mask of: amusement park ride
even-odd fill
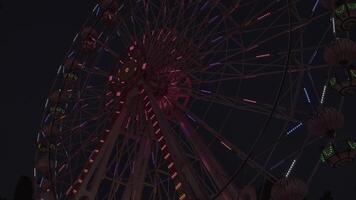
[[[51,200],[154,199],[205,200],[214,199],[258,200],[265,182],[269,182],[273,185],[269,190],[272,200],[304,200],[314,175],[321,166],[340,167],[351,164],[356,156],[356,140],[341,131],[346,121],[343,112],[343,103],[356,93],[356,44],[354,40],[356,25],[356,0],[319,0],[314,2],[301,0],[272,0],[268,1],[246,0],[226,1],[208,0],[100,0],[90,16],[74,39],[57,74],[46,104],[37,140],[37,149],[34,173],[36,180],[36,199]],[[311,149],[318,151],[318,155],[311,158]],[[307,155],[312,162],[304,161]]]

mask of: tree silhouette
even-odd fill
[[[30,177],[22,176],[21,176],[18,181],[16,186],[14,196],[14,200],[33,200],[33,195],[34,191],[33,186],[33,182],[31,178]]]
[[[330,190],[326,190],[323,195],[321,199],[319,200],[334,200],[334,198],[332,196],[332,192]]]

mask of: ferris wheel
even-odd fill
[[[321,165],[337,167],[349,164],[356,156],[356,142],[350,138],[339,137],[336,131],[344,126],[343,103],[351,95],[356,93],[356,46],[351,35],[356,26],[356,1],[333,1],[275,0],[271,1],[243,0],[233,1],[177,0],[102,0],[94,8],[91,15],[75,37],[59,69],[46,103],[37,142],[36,165],[34,171],[36,179],[36,198],[47,200],[71,199],[75,200],[130,199],[186,199],[195,200],[224,199],[257,199],[267,189],[274,200],[290,199],[301,200],[305,197],[314,174]],[[266,182],[273,184],[271,188],[265,188]],[[327,102],[330,95],[335,100]]]

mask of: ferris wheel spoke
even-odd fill
[[[178,120],[177,123],[179,123],[180,127],[185,134],[185,135],[189,142],[193,147],[198,154],[198,155],[201,159],[205,167],[218,187],[219,188],[223,186],[227,181],[227,175],[216,159],[214,157],[208,148],[200,138],[193,128],[190,126],[189,122],[186,118],[185,116],[180,113],[176,113],[175,116]],[[234,195],[238,193],[237,192],[236,188],[232,185],[221,195],[225,197],[223,198],[231,199],[235,198]]]
[[[271,105],[263,103],[256,102],[256,101],[244,98],[236,98],[228,97],[221,95],[208,91],[202,90],[204,91],[196,91],[192,90],[191,93],[191,97],[198,100],[215,103],[221,105],[223,105],[229,108],[233,108],[237,110],[253,112],[265,115],[268,115],[269,111],[272,107]],[[277,119],[282,119],[294,121],[299,121],[293,117],[289,115],[288,110],[288,109],[281,106],[280,105],[277,109],[276,114],[273,116]],[[302,111],[297,113],[301,115],[306,115],[306,113]]]
[[[158,123],[160,128],[155,131],[155,134],[162,134],[161,138],[165,138],[165,144],[160,148],[162,149],[169,148],[169,151],[173,159],[175,164],[178,167],[175,167],[178,172],[180,179],[183,183],[183,186],[186,191],[188,198],[192,198],[194,193],[196,198],[201,199],[206,199],[207,195],[205,191],[201,188],[202,184],[199,183],[197,178],[196,178],[192,168],[189,163],[186,159],[184,155],[181,154],[182,150],[179,149],[182,148],[175,143],[176,139],[174,134],[169,134],[169,127],[168,123],[165,119],[153,97],[146,85],[140,92],[144,94],[146,90],[148,104],[145,105],[151,106],[153,112],[156,119],[153,123],[153,129]]]
[[[98,154],[95,159],[92,163],[90,169],[85,169],[86,171],[85,173],[86,175],[80,183],[80,187],[76,190],[71,190],[77,192],[74,192],[74,199],[79,199],[83,197],[91,198],[95,198],[95,194],[96,194],[100,186],[101,178],[105,172],[109,159],[112,150],[121,128],[121,125],[125,117],[127,112],[125,107],[124,107],[114,125],[110,131],[109,129],[108,138],[105,140],[101,140],[104,142],[102,146],[97,154]],[[132,98],[133,90],[128,96],[127,103]],[[90,187],[88,187],[89,185],[90,183]]]
[[[236,154],[239,159],[243,160],[246,158],[247,154],[242,150],[237,147],[219,133],[216,131],[205,122],[193,113],[186,108],[184,108],[180,107],[177,103],[178,108],[184,113],[206,130],[215,138],[216,138],[217,142],[219,143],[225,148],[231,151],[235,154]],[[259,171],[265,175],[267,179],[272,180],[277,180],[270,172],[261,166],[256,162],[254,160],[250,159],[248,162],[251,168],[255,169]]]
[[[267,72],[246,74],[242,75],[243,74],[236,74],[236,75],[229,73],[231,74],[226,74],[215,72],[206,71],[202,72],[196,72],[197,74],[218,75],[222,75],[223,77],[219,79],[199,80],[192,81],[192,84],[206,84],[219,82],[226,81],[237,80],[256,79],[261,78],[259,77],[274,75],[282,74],[284,72],[281,70],[274,70],[276,71]],[[301,73],[311,69],[311,71],[316,70],[327,69],[331,66],[326,65],[312,66],[305,65],[303,66],[291,66],[291,69],[288,70],[288,74]],[[243,65],[252,65],[254,64],[247,63],[243,63]]]

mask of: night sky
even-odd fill
[[[21,175],[32,176],[33,170],[34,150],[36,131],[39,127],[44,104],[57,70],[69,45],[90,12],[95,2],[86,0],[72,0],[50,1],[39,0],[31,1],[23,1],[5,0],[0,11],[0,59],[1,77],[0,82],[1,90],[0,157],[1,162],[0,179],[0,196],[11,198],[17,179]],[[311,199],[321,196],[323,190],[330,189],[339,200],[356,199],[356,174],[355,165],[344,169],[330,169],[326,167],[322,167],[316,176],[312,186],[315,190]],[[348,99],[349,112],[353,114],[356,110]]]

